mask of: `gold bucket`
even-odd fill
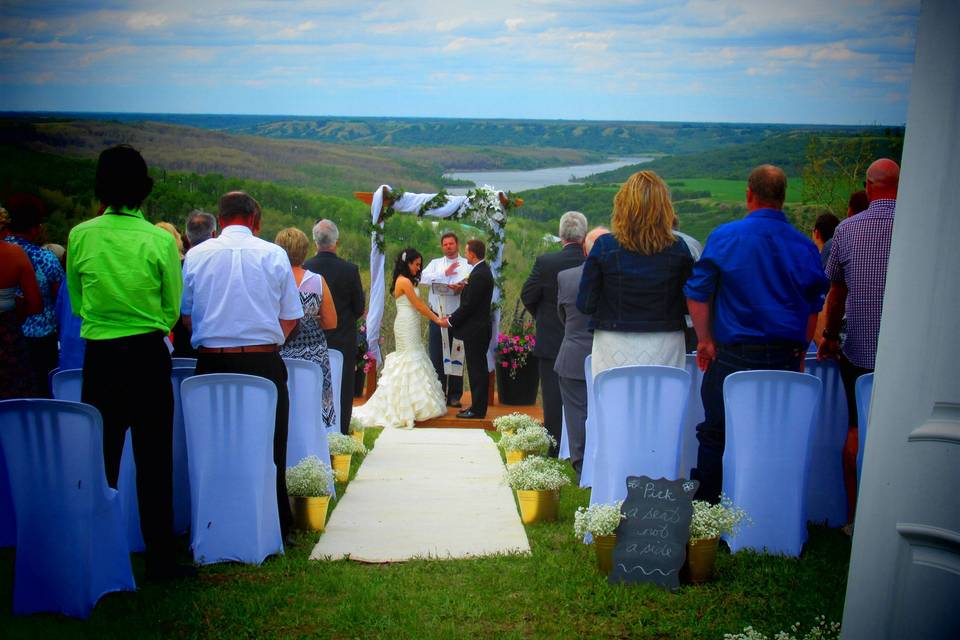
[[[330,496],[324,496],[308,497],[292,496],[289,498],[294,517],[295,527],[302,530],[319,531],[324,531]]]
[[[519,462],[527,457],[527,453],[523,451],[515,450],[508,450],[505,455],[506,457],[506,464],[509,465]]]
[[[351,436],[357,441],[362,444],[364,443],[364,431],[360,430],[362,431],[355,431],[351,433]]]
[[[719,538],[715,537],[688,542],[686,564],[688,578],[691,583],[697,584],[706,582],[711,579],[714,569],[718,546]]]
[[[604,536],[598,536],[594,535],[593,539],[598,567],[599,571],[605,575],[609,575],[612,569],[613,561],[613,552],[616,545],[617,535],[615,534]]]
[[[538,522],[549,522],[556,521],[557,517],[559,498],[559,490],[516,490],[523,524],[532,524]]]
[[[352,454],[339,454],[335,455],[331,455],[331,464],[334,471],[336,482],[347,482],[349,478],[351,458]]]

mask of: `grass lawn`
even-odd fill
[[[807,629],[817,615],[840,621],[851,543],[841,532],[813,526],[802,559],[792,559],[742,552],[734,556],[722,549],[714,581],[699,587],[686,586],[672,594],[647,586],[609,586],[595,568],[593,550],[572,537],[573,512],[588,501],[588,491],[569,487],[562,491],[559,522],[527,526],[533,555],[447,561],[417,561],[388,565],[307,561],[316,536],[300,533],[299,544],[286,557],[270,558],[260,567],[224,563],[201,568],[198,579],[160,585],[143,582],[143,558],[134,556],[134,570],[141,586],[139,592],[105,595],[87,622],[47,615],[13,618],[11,614],[14,551],[0,550],[0,638],[128,638],[132,637],[283,638],[304,636],[342,638],[560,637],[659,638],[722,638],[724,633],[737,632],[749,624],[770,635],[800,620]],[[372,431],[365,436],[370,447],[379,433]]]

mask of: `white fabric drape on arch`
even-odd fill
[[[379,341],[385,301],[384,274],[385,257],[378,247],[373,233],[371,239],[370,265],[371,283],[366,325],[369,349],[375,355],[378,365],[382,362]],[[392,205],[396,212],[417,212],[422,205],[434,198],[437,194],[423,194],[406,193]],[[444,218],[452,216],[467,204],[467,196],[447,196],[447,202],[444,206],[426,211],[425,216]],[[500,313],[499,308],[493,313],[492,324],[492,337],[487,353],[488,371],[492,371],[494,366],[494,351],[497,341]],[[383,196],[384,188],[389,191],[389,185],[382,185],[374,191],[371,206],[371,219],[373,224],[377,224],[383,207]],[[496,256],[486,256],[495,280],[502,263],[503,241],[503,227],[494,220],[495,227],[501,239],[500,248]],[[492,303],[497,304],[501,297],[501,291],[495,286]],[[378,225],[383,228],[383,221]]]

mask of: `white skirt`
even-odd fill
[[[685,368],[685,336],[683,331],[657,332],[624,332],[596,330],[593,337],[592,354],[592,372],[594,377],[602,371],[616,367],[635,365],[659,365]]]

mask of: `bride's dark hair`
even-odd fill
[[[403,276],[411,280],[414,286],[418,286],[420,279],[420,275],[422,272],[422,256],[415,248],[407,248],[399,253],[395,261],[391,291],[395,288],[396,283],[398,276]],[[421,258],[421,269],[415,276],[411,274],[409,265],[414,262],[417,258]]]

